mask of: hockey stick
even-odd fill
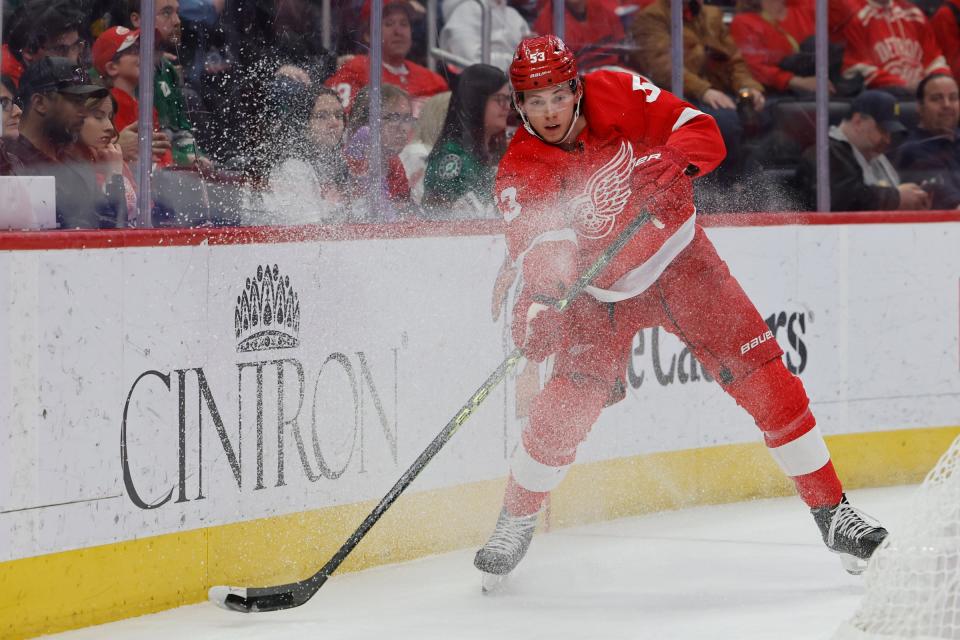
[[[323,585],[400,495],[413,481],[454,434],[523,357],[523,350],[516,347],[485,381],[417,458],[341,547],[319,571],[302,581],[270,587],[240,587],[212,586],[208,594],[210,601],[222,608],[244,613],[271,611],[295,608],[307,602]],[[553,302],[554,308],[561,312],[569,306],[610,262],[644,224],[653,218],[645,209],[631,222],[569,289],[564,298]]]

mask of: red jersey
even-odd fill
[[[117,103],[117,110],[114,116],[113,123],[118,132],[137,122],[139,117],[139,104],[137,99],[125,91],[114,86],[110,91]],[[173,163],[172,152],[168,150],[164,154],[157,162],[158,165],[164,167],[169,166]],[[157,109],[153,108],[153,120],[154,130],[158,130],[159,126],[159,121]]]
[[[448,90],[447,84],[441,76],[420,65],[407,60],[402,67],[396,68],[383,64],[382,82],[403,88],[412,98],[426,98]],[[365,55],[357,55],[340,67],[332,77],[327,80],[326,85],[338,92],[344,108],[348,109],[361,88],[369,84],[369,58]]]
[[[934,33],[922,11],[912,4],[898,0],[891,0],[888,6],[875,5],[868,0],[860,0],[855,14],[842,31],[846,46],[843,65],[845,74],[859,72],[863,74],[869,87],[900,86],[914,87],[927,75],[934,73],[951,73],[937,43]]]
[[[612,7],[601,2],[587,4],[585,18],[581,20],[571,12],[569,8],[565,8],[565,24],[564,41],[575,54],[580,70],[619,64],[620,54],[616,51],[604,50],[604,46],[622,46],[625,35],[622,24]],[[533,31],[539,34],[548,34],[553,32],[553,14],[552,5],[548,4],[541,10],[533,27]]]
[[[788,0],[786,14],[782,20],[776,22],[760,12],[741,12],[735,16],[730,26],[730,33],[755,79],[771,89],[782,92],[788,90],[788,83],[794,74],[779,68],[779,63],[786,57],[798,52],[803,41],[815,34],[815,4],[813,0]],[[838,32],[851,18],[857,7],[854,0],[829,0],[828,5],[828,17],[831,34]]]
[[[24,66],[13,56],[8,44],[2,44],[2,67],[0,67],[0,72],[11,79],[15,86],[19,86],[20,78],[24,71]]]
[[[946,0],[932,17],[931,23],[935,36],[947,63],[950,67],[955,78],[960,78],[960,16],[960,0]]]
[[[725,156],[725,148],[715,120],[639,75],[618,71],[598,71],[585,75],[582,111],[587,124],[570,151],[544,142],[522,128],[516,133],[499,165],[495,190],[499,207],[505,219],[508,251],[516,264],[531,247],[543,241],[568,239],[577,243],[581,270],[590,265],[639,212],[644,200],[642,185],[632,184],[633,170],[647,159],[646,150],[666,144],[678,148],[704,175],[715,168]],[[695,229],[693,201],[689,202],[689,216],[664,228],[649,226],[621,250],[588,291],[599,300],[614,301],[629,298],[645,290],[692,239]]]

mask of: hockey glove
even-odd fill
[[[574,241],[542,241],[529,250],[523,260],[523,291],[514,308],[512,327],[512,332],[515,344],[524,348],[527,358],[535,362],[540,362],[558,349],[562,338],[562,315],[549,303],[562,297],[578,276],[578,248]]]
[[[529,360],[539,363],[558,350],[563,339],[563,315],[553,307],[537,302],[532,302],[527,308],[525,323],[526,341],[524,345],[524,353]]]
[[[634,185],[645,199],[643,206],[654,216],[653,224],[659,228],[675,225],[687,219],[693,210],[693,189],[691,177],[699,171],[695,165],[690,164],[685,155],[674,147],[660,146],[648,150],[646,160],[639,164],[633,175]]]

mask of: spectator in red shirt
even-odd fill
[[[76,143],[76,155],[89,161],[93,166],[98,186],[111,198],[117,200],[110,203],[112,208],[118,212],[118,219],[126,223],[135,221],[138,211],[136,183],[133,174],[123,158],[123,152],[118,143],[118,133],[113,123],[113,119],[116,108],[116,102],[112,95],[91,97],[86,103],[86,115]],[[113,187],[114,180],[123,186]]]
[[[415,100],[417,106],[428,97],[448,90],[447,84],[442,77],[426,68],[406,59],[412,47],[412,35],[411,24],[414,14],[407,0],[386,0],[383,7],[382,20],[382,53],[383,57],[382,82],[399,87]],[[344,106],[349,109],[360,89],[369,83],[369,57],[365,55],[356,55],[341,66],[326,84],[337,91]],[[364,4],[362,13],[366,18],[364,24],[369,25],[370,5],[369,1]],[[365,37],[369,41],[369,32]]]
[[[109,87],[111,94],[116,102],[116,110],[112,118],[117,131],[124,131],[139,121],[139,103],[136,97],[140,73],[139,42],[139,30],[131,30],[125,27],[115,26],[104,31],[96,40],[92,50],[94,67]],[[172,153],[166,149],[157,162],[162,166],[169,166],[172,162]],[[158,129],[158,116],[156,108],[153,108],[154,129]]]
[[[746,0],[739,3],[739,11],[731,23],[730,32],[749,68],[753,77],[764,85],[768,93],[814,93],[816,79],[812,72],[808,75],[800,75],[782,68],[781,63],[785,59],[799,53],[803,42],[815,34],[815,6],[813,0]],[[838,9],[842,7],[841,2],[830,2],[830,24],[836,26],[844,17]]]
[[[926,76],[935,73],[951,73],[933,31],[921,9],[903,0],[856,0],[854,14],[841,31],[846,47],[844,58],[844,75],[863,74],[868,87],[883,89],[907,99],[913,99],[919,83]]]
[[[622,45],[625,35],[622,23],[610,5],[603,0],[565,0],[565,28],[564,40],[575,53],[579,68],[584,71],[606,65],[615,65],[620,63],[620,53],[615,50],[605,49],[611,45]],[[533,27],[534,31],[540,35],[553,33],[553,15],[552,4],[548,3],[541,10]]]
[[[383,85],[381,100],[381,137],[383,169],[383,183],[379,186],[383,195],[383,209],[376,214],[372,212],[367,215],[367,221],[388,222],[399,221],[417,212],[417,208],[412,199],[408,181],[399,154],[409,141],[416,119],[413,115],[410,97],[403,90],[391,85]],[[347,163],[351,175],[356,201],[367,197],[373,188],[368,174],[370,146],[369,118],[370,102],[368,88],[364,87],[358,93],[349,117],[348,142],[346,149]],[[353,212],[359,213],[356,206]]]
[[[4,43],[2,53],[2,74],[10,77],[17,86],[25,67],[43,58],[54,56],[68,59],[79,65],[87,44],[80,35],[86,21],[86,17],[75,0],[29,0],[18,7],[12,16],[9,27],[4,30],[9,41]]]
[[[960,0],[945,0],[933,16],[931,20],[931,25],[935,33],[936,39],[955,78],[960,78]]]

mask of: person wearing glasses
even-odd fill
[[[506,148],[505,136],[511,101],[507,76],[499,69],[491,65],[477,64],[468,67],[463,71],[452,94],[445,121],[439,138],[428,157],[424,183],[423,207],[433,216],[446,219],[463,217],[472,218],[493,217],[497,215],[493,197],[493,185],[498,163]]]
[[[8,41],[3,48],[2,74],[9,76],[17,86],[25,67],[41,59],[52,56],[65,58],[76,64],[82,63],[87,44],[82,36],[87,18],[75,0],[28,0],[15,10],[10,21],[9,27],[5,29]]]
[[[111,228],[116,226],[116,214],[99,185],[93,167],[87,159],[74,154],[74,148],[88,114],[88,101],[109,96],[107,88],[92,84],[84,69],[64,57],[46,57],[28,66],[21,77],[19,92],[23,107],[19,138],[8,144],[8,151],[23,163],[23,175],[55,177],[57,225],[62,229],[85,228]]]
[[[351,205],[347,195],[348,171],[344,155],[343,142],[347,122],[344,110],[335,91],[322,87],[304,87],[283,118],[276,119],[276,134],[269,136],[266,162],[269,166],[266,188],[260,195],[261,206],[248,207],[247,223],[280,225],[344,223],[351,219]]]
[[[19,135],[19,128],[22,112],[15,98],[16,90],[12,80],[6,76],[0,76],[0,107],[2,107],[2,136],[0,136],[0,176],[16,175],[21,172],[22,166],[18,159],[8,153],[6,149],[6,144],[15,140]]]
[[[399,155],[410,139],[416,120],[413,115],[411,98],[405,91],[393,85],[385,84],[381,87],[381,125],[380,138],[381,144],[382,180],[379,189],[382,196],[379,210],[374,210],[368,198],[375,191],[370,174],[371,134],[369,125],[370,109],[369,87],[363,87],[357,95],[349,114],[346,156],[355,197],[354,212],[362,221],[375,222],[397,222],[419,213],[418,208],[412,199],[408,180]]]
[[[8,141],[12,141],[19,137],[20,131],[20,123],[22,115],[22,110],[16,99],[16,90],[12,80],[6,76],[0,76],[0,106],[2,106],[2,138]]]

